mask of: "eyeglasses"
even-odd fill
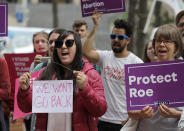
[[[170,40],[156,40],[156,44],[161,44],[162,43],[166,45],[168,45],[174,43],[174,41]]]
[[[72,47],[74,43],[74,40],[70,39],[69,39],[65,41],[65,44],[67,48]],[[61,48],[63,45],[63,41],[57,40],[55,42],[55,47],[57,48]]]
[[[117,36],[118,40],[128,39],[128,36],[124,35],[116,34],[110,34],[110,38],[113,40],[116,39]]]

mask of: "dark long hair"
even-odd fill
[[[67,30],[60,28],[56,28],[52,30],[48,35],[48,40],[49,40],[51,35],[54,33],[62,34],[62,33]]]
[[[73,80],[74,85],[73,83],[74,90],[75,92],[76,85],[76,81],[72,71],[70,74],[67,78],[64,77],[67,69],[59,65],[57,64],[64,64],[60,61],[57,51],[58,50],[54,47],[53,59],[52,61],[48,66],[43,72],[41,78],[41,80],[51,80],[54,73],[56,73],[56,76],[57,80]],[[65,31],[61,33],[57,40],[63,41],[67,36],[72,35],[74,36],[74,40],[76,45],[76,52],[75,57],[72,63],[71,64],[71,70],[74,70],[79,71],[83,68],[82,51],[82,46],[80,38],[77,34],[72,31],[66,31],[65,29]],[[53,62],[57,62],[55,63]]]

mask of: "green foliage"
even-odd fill
[[[161,25],[171,23],[175,22],[174,21],[174,17],[169,17],[169,14],[166,10],[163,14],[163,17],[160,18],[162,18],[161,21]]]

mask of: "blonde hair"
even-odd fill
[[[41,36],[42,34],[44,38],[45,37],[48,41],[48,33],[44,32],[37,32],[33,34],[33,36],[32,40],[34,44],[34,39],[36,36],[41,34]]]

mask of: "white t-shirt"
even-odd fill
[[[132,53],[130,52],[128,56],[124,58],[119,58],[115,57],[113,51],[107,51],[97,50],[98,53],[100,57],[100,59],[98,63],[99,66],[101,71],[101,74],[104,86],[104,92],[105,96],[108,106],[106,113],[101,117],[100,116],[100,120],[112,123],[121,124],[121,122],[126,120],[128,116],[127,112],[126,101],[126,97],[125,80],[124,65],[127,64],[143,63],[143,61]]]

